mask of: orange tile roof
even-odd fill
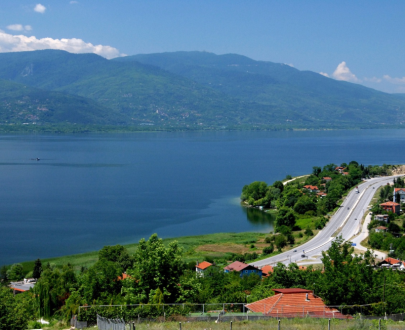
[[[399,206],[400,204],[390,201],[389,202],[381,203],[380,206]]]
[[[394,188],[395,193],[396,192],[403,191],[405,192],[405,188]]]
[[[206,261],[204,261],[196,265],[196,267],[202,270],[204,270],[209,267],[213,265],[212,264]]]
[[[342,315],[337,309],[326,306],[320,297],[315,296],[310,290],[300,289],[274,289],[272,290],[279,294],[246,305],[247,308],[253,312],[262,313],[265,315],[276,317],[276,316],[297,317],[316,316],[320,317],[341,318],[346,318],[346,316]],[[308,295],[308,300],[306,299]]]
[[[272,266],[268,265],[264,266],[261,270],[262,270],[262,274],[265,276],[268,276],[271,272],[272,274],[274,270]]]
[[[400,260],[389,257],[388,256],[385,260],[384,258],[384,261],[392,265],[394,264],[403,263]]]
[[[323,180],[332,180],[332,178],[330,177],[323,177]]]
[[[380,227],[376,227],[376,229],[385,230],[388,228],[384,226],[378,226]]]
[[[236,271],[238,272],[249,266],[249,265],[246,264],[239,261],[234,261],[234,262],[230,264],[223,269],[231,271]]]
[[[307,185],[306,184],[303,188],[311,190],[319,190],[317,186]]]

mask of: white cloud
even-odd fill
[[[378,83],[379,83],[383,80],[380,78],[375,77],[369,78],[365,77],[363,80],[367,82]]]
[[[35,8],[34,6],[34,11],[38,12],[39,13],[44,13],[46,11],[46,7],[41,4],[36,4]]]
[[[24,26],[20,24],[11,24],[13,25],[9,25],[8,24],[7,29],[14,31],[31,31],[32,29],[33,28],[29,25],[26,25]]]
[[[94,45],[91,43],[87,43],[81,39],[74,38],[70,39],[63,39],[44,38],[38,39],[34,36],[29,37],[22,35],[14,35],[8,34],[0,30],[0,52],[10,52],[27,51],[49,49],[55,49],[64,50],[73,53],[94,53],[109,59],[120,56],[118,49],[110,46],[98,45]]]
[[[345,60],[338,65],[336,69],[332,75],[336,80],[340,80],[352,82],[360,82],[360,81],[350,70],[347,66]]]
[[[330,77],[329,76],[327,73],[322,72],[318,73],[326,77]]]
[[[405,77],[399,78],[395,78],[388,76],[390,75],[385,75],[384,74],[383,79],[393,84],[395,84],[400,85],[405,84]]]

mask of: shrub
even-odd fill
[[[269,254],[273,253],[274,249],[274,245],[272,244],[269,246],[264,248],[263,250],[263,254]]]
[[[313,236],[314,235],[312,230],[308,227],[307,227],[305,231],[305,235],[309,236]]]

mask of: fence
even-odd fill
[[[360,329],[391,330],[395,330],[404,329],[401,324],[396,325],[390,324],[380,319],[376,320],[370,320],[359,318],[355,320],[307,319],[299,318],[301,319],[279,319],[271,318],[265,323],[261,322],[260,324],[242,322],[238,323],[233,321],[227,322],[215,322],[214,330],[232,330],[234,325],[235,330],[256,329],[260,330],[264,328],[271,330],[298,329],[325,330],[337,330]],[[153,324],[148,323],[146,324],[131,322],[126,322],[122,319],[108,319],[97,315],[97,328],[100,330],[161,330],[162,326],[157,323]],[[172,330],[193,330],[201,328],[201,323],[196,327],[188,322],[178,322],[176,327],[176,323],[171,323],[167,329]]]
[[[400,321],[404,320],[405,314],[397,314],[394,316],[385,316],[382,304],[354,306],[331,306],[291,305],[265,304],[255,302],[251,304],[237,303],[205,304],[148,304],[83,306],[79,307],[79,312],[78,319],[82,321],[87,321],[91,324],[95,324],[98,320],[98,316],[110,319],[120,319],[134,321],[138,323],[145,321],[160,321],[158,322],[183,320],[192,321],[210,321],[214,320],[221,322],[248,320],[255,320],[289,318],[345,319],[351,319],[355,315],[362,315],[363,318],[374,319],[382,318]]]

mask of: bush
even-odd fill
[[[272,240],[270,239],[272,238],[267,236],[265,239],[265,243],[269,243],[267,244],[271,243]]]
[[[304,236],[302,232],[301,232],[297,235],[301,238]]]
[[[255,245],[253,244],[251,244],[250,248],[255,248]]]
[[[272,244],[269,246],[264,248],[263,250],[263,254],[270,254],[274,252],[274,245]]]
[[[314,235],[312,230],[308,227],[307,227],[305,231],[305,235],[309,236],[313,236]]]
[[[281,226],[277,228],[280,233],[286,236],[290,235],[292,231],[291,228],[284,225]]]
[[[281,249],[287,245],[287,239],[284,235],[280,234],[279,236],[278,234],[275,240],[275,243],[279,251],[281,251]]]

